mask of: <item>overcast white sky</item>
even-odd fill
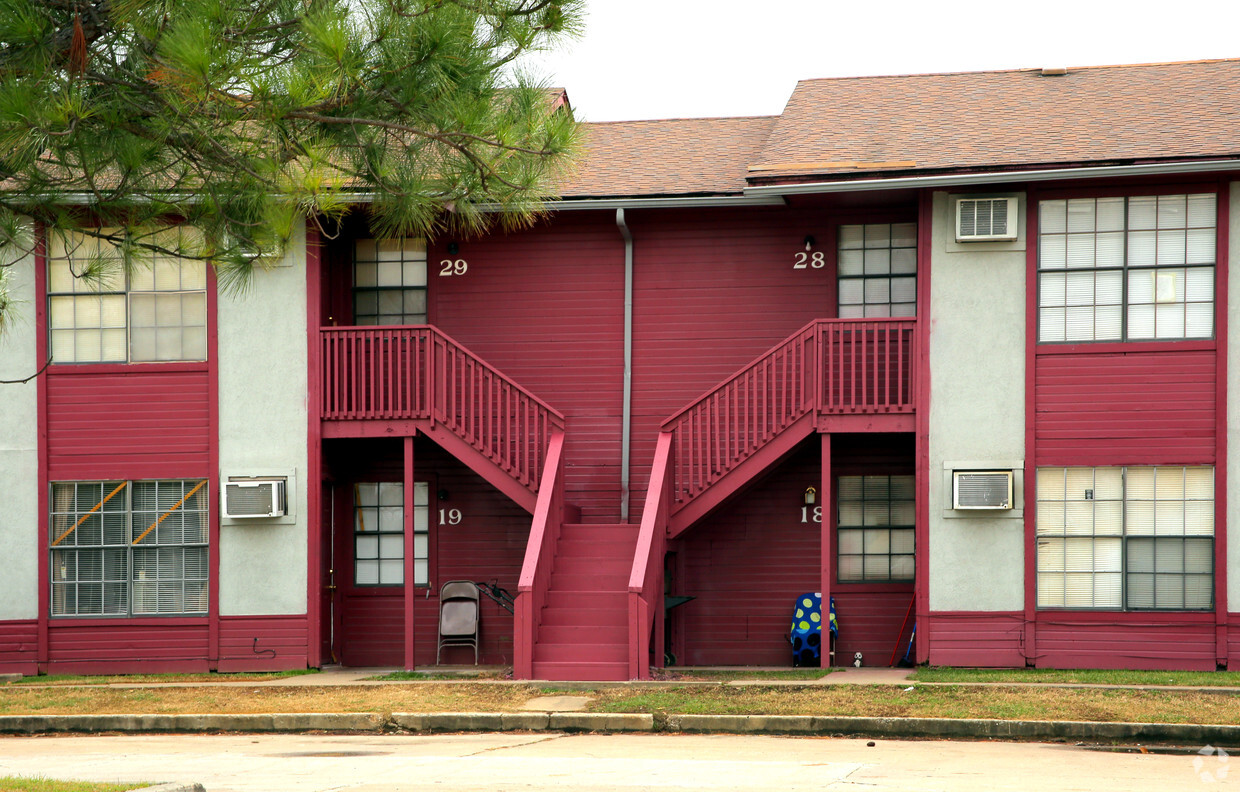
[[[798,79],[828,77],[1191,60],[1240,56],[1240,1],[1092,0],[1030,2],[959,0],[924,0],[920,2],[871,0],[588,0],[587,34],[546,58],[536,68],[555,85],[565,87],[578,117],[590,121],[779,114]]]

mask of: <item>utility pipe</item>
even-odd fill
[[[621,471],[621,483],[620,520],[623,524],[628,522],[630,501],[630,445],[631,423],[633,278],[633,240],[631,232],[626,223],[624,208],[616,208],[616,223],[624,241],[624,300],[623,323],[623,371],[622,404]]]

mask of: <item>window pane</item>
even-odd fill
[[[1048,200],[1040,202],[1039,209],[1039,225],[1043,233],[1062,233],[1067,230],[1066,213],[1067,202],[1063,200]]]
[[[863,272],[863,252],[859,250],[847,250],[841,249],[839,256],[839,276],[850,276],[861,275]]]

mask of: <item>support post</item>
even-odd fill
[[[414,580],[414,540],[415,536],[414,519],[415,514],[414,475],[414,435],[404,436],[403,493],[404,541],[404,665],[405,671],[413,671],[415,667],[415,624],[414,615],[416,587]]]
[[[833,481],[831,463],[831,433],[821,433],[821,479],[819,491],[819,504],[821,509],[820,576],[821,606],[821,632],[820,663],[821,667],[831,667],[830,601],[831,595],[831,570],[833,555],[831,506]]]

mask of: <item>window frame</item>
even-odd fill
[[[48,573],[48,617],[54,620],[89,619],[200,618],[208,616],[211,608],[212,520],[211,484],[208,478],[164,479],[65,480],[48,482],[48,531],[44,547]],[[202,541],[161,542],[162,534],[175,530],[172,522],[164,526],[170,516],[180,510],[182,517],[180,531],[185,531],[185,515],[196,514]],[[203,606],[199,609],[159,610],[162,596],[178,597],[166,584],[179,584],[182,604],[193,598]],[[166,579],[160,577],[162,566],[159,557],[161,550],[180,550],[180,576]],[[100,579],[83,579],[79,573],[80,563],[75,559],[83,553],[98,550]],[[79,604],[83,584],[100,586],[99,612],[82,612]],[[124,542],[108,541],[104,519],[109,515],[123,519]],[[99,543],[78,544],[79,531],[95,517],[99,517]],[[107,585],[123,586],[124,610],[107,611]],[[115,575],[109,580],[107,554],[124,551],[123,576]],[[96,487],[100,500],[92,509],[84,505],[79,492],[81,487]],[[181,496],[168,509],[160,489],[175,484]],[[202,551],[196,565],[200,575],[186,575],[188,551]],[[135,496],[139,488],[154,486],[154,502],[140,504]],[[71,596],[57,592],[72,590],[73,612],[56,612],[58,599],[67,603]],[[58,508],[58,488],[70,487],[68,508]],[[140,608],[141,601],[150,601],[137,593],[140,588],[154,595],[155,609]],[[139,564],[136,557],[154,555],[154,563]],[[154,567],[156,579],[138,576]],[[194,508],[182,511],[192,497]],[[74,569],[74,577],[66,577],[69,566]],[[61,544],[72,536],[73,544]],[[64,571],[58,575],[58,562]]]
[[[1206,464],[1133,464],[1129,465],[1039,465],[1034,472],[1039,483],[1037,495],[1033,504],[1032,560],[1034,608],[1040,612],[1168,613],[1201,614],[1213,612],[1216,608],[1218,556],[1217,466]],[[1088,541],[1092,544],[1091,557],[1097,558],[1097,540],[1114,540],[1119,567],[1115,572],[1101,571],[1118,577],[1118,605],[1041,604],[1043,574],[1063,576],[1062,592],[1066,603],[1067,595],[1068,574],[1090,574],[1095,580],[1101,570],[1095,569],[1089,572],[1043,568],[1040,542],[1044,539],[1060,541],[1065,545],[1065,567],[1068,540]],[[1095,485],[1098,480],[1098,471],[1117,471],[1119,478],[1119,498],[1094,499],[1091,494],[1083,499],[1070,499],[1065,489],[1064,500],[1045,499],[1041,480],[1044,472],[1055,473],[1064,472],[1065,482],[1072,471],[1092,471]],[[1187,551],[1180,551],[1180,569],[1174,572],[1132,569],[1130,547],[1147,542],[1153,548],[1177,540],[1184,549],[1191,542],[1209,546],[1209,573],[1188,570]],[[1112,502],[1116,504],[1120,522],[1118,532],[1098,533],[1096,527],[1096,507],[1091,507],[1090,518],[1095,523],[1090,533],[1069,533],[1066,514],[1071,503]],[[1179,577],[1182,602],[1187,602],[1189,578],[1207,578],[1208,604],[1198,607],[1157,605],[1158,575]],[[1185,521],[1180,533],[1157,533],[1156,527],[1159,504],[1181,504]],[[1184,471],[1180,498],[1157,498],[1157,471],[1176,469]],[[1188,533],[1188,503],[1208,503],[1211,529],[1210,534]],[[1129,471],[1152,471],[1156,496],[1146,499],[1129,494]],[[1207,470],[1211,489],[1210,499],[1190,498],[1186,490],[1189,469]],[[1153,585],[1150,591],[1151,606],[1131,605],[1131,577],[1150,576]],[[1044,504],[1063,505],[1065,512],[1064,528],[1045,529],[1040,518]],[[1130,514],[1138,510],[1133,505],[1147,504],[1154,521],[1148,532],[1131,532],[1129,526]],[[1157,564],[1157,551],[1152,549],[1149,556]]]
[[[370,591],[403,588],[407,583],[405,549],[404,481],[360,481],[353,483],[351,542],[352,566],[351,579],[353,588]],[[415,481],[413,526],[414,530],[413,587],[428,588],[431,580],[430,569],[432,553],[431,511],[431,490],[429,481]],[[400,530],[382,530],[382,508],[400,508]],[[400,582],[383,582],[383,563],[385,561],[400,561]],[[375,561],[375,582],[359,582],[359,562]],[[384,536],[399,536],[400,557],[383,555],[383,540]],[[359,553],[359,539],[376,537],[376,555],[363,557]],[[380,530],[359,530],[359,525],[364,525],[364,511],[372,511],[378,517]],[[400,493],[400,506],[391,503],[383,504],[383,487],[398,488]],[[372,504],[363,502],[361,495],[363,487],[375,487],[376,501]],[[424,538],[424,554],[418,554],[417,548],[419,536]],[[419,508],[425,517],[420,528],[418,518]],[[425,503],[418,503],[420,492],[425,493]],[[419,579],[419,560],[422,564],[423,579]]]
[[[52,357],[56,348],[56,331],[67,331],[72,334],[92,328],[77,325],[77,299],[97,297],[102,302],[103,297],[123,297],[124,326],[99,329],[121,330],[124,334],[124,359],[103,359],[101,338],[100,359],[76,360],[77,338],[73,336],[74,360],[52,360],[53,365],[80,366],[179,365],[206,364],[211,354],[215,307],[215,285],[214,274],[209,263],[180,257],[160,256],[150,262],[140,262],[129,272],[116,258],[117,270],[104,277],[112,282],[113,288],[96,290],[87,287],[79,290],[77,285],[85,283],[74,273],[73,254],[83,243],[103,246],[111,244],[77,232],[66,232],[77,239],[76,245],[69,238],[59,243],[50,233],[41,234],[42,263],[38,268],[43,287],[44,333],[48,357]],[[175,327],[183,333],[187,330],[201,328],[201,357],[184,357],[186,343],[182,336],[180,357],[134,358],[134,329],[152,331],[156,350],[159,330],[169,330]],[[182,303],[179,311],[182,321],[179,325],[134,325],[134,298],[179,295]],[[202,288],[157,289],[155,279],[155,268],[166,260],[199,263],[203,266]],[[184,298],[201,294],[202,324],[184,324]],[[67,260],[72,286],[68,291],[55,289],[54,284],[62,277],[53,274],[53,269]],[[74,316],[65,327],[57,327],[56,302],[68,299]],[[135,288],[135,272],[143,271],[150,272],[151,288]],[[184,268],[179,265],[177,273],[178,287],[184,279]],[[159,310],[152,305],[152,313],[157,314]]]
[[[420,237],[382,238],[374,237],[360,237],[353,240],[350,253],[350,288],[349,299],[353,326],[380,327],[423,325],[430,322],[430,251],[427,239]],[[386,317],[396,317],[395,313],[382,311],[380,304],[383,294],[399,293],[401,297],[401,320],[421,315],[421,321],[393,323],[378,321]],[[396,285],[383,285],[379,284],[378,265],[394,261],[400,264],[401,283]],[[375,283],[359,285],[359,264],[376,266]],[[421,293],[423,309],[420,313],[405,311],[404,304],[410,293]],[[358,297],[367,294],[375,295],[375,313],[363,313],[359,310]],[[406,265],[422,265],[421,283],[406,284]],[[397,259],[383,258],[381,248],[384,243],[397,245]],[[359,247],[368,242],[374,250],[374,258],[360,258]],[[416,256],[420,251],[421,259]]]
[[[877,218],[838,223],[834,228],[833,253],[835,264],[835,309],[837,318],[848,320],[876,319],[905,320],[916,318],[918,307],[920,257],[918,219]],[[885,272],[865,272],[864,255],[865,250],[887,250],[888,260]],[[912,250],[912,272],[892,272],[891,252],[895,250]],[[892,302],[892,282],[897,279],[912,279],[913,292],[909,300]],[[885,279],[887,286],[887,302],[866,302],[866,290],[868,283]],[[892,242],[892,230],[893,226],[912,226],[912,246],[893,247]],[[845,251],[863,251],[862,269],[860,273],[844,274]],[[868,227],[887,226],[886,247],[867,245]],[[844,282],[861,282],[861,302],[844,304]],[[862,240],[861,247],[845,247],[845,228],[861,227]],[[887,305],[887,314],[883,316],[865,316],[865,308],[872,305]],[[912,314],[893,316],[891,309],[893,305],[912,305]],[[843,316],[845,307],[861,307],[863,316]]]
[[[1168,344],[1187,345],[1204,348],[1214,348],[1219,330],[1219,312],[1225,307],[1225,290],[1220,290],[1220,281],[1227,259],[1227,251],[1223,237],[1226,231],[1226,218],[1222,215],[1227,206],[1227,197],[1215,183],[1177,183],[1173,184],[1102,188],[1063,188],[1029,192],[1026,221],[1030,229],[1028,253],[1030,276],[1028,283],[1032,344],[1037,354],[1088,350],[1102,352],[1109,346],[1127,351],[1148,347],[1163,347]],[[1134,231],[1164,229],[1131,229],[1129,210],[1131,199],[1159,197],[1209,195],[1214,197],[1213,264],[1154,264],[1147,266],[1132,266],[1129,260],[1129,235]],[[1117,232],[1123,239],[1123,264],[1118,266],[1078,268],[1042,268],[1043,242],[1042,204],[1047,201],[1124,198],[1123,229]],[[1210,335],[1165,337],[1129,337],[1129,280],[1131,271],[1147,271],[1151,273],[1172,269],[1187,270],[1212,269],[1211,286]],[[1066,339],[1042,341],[1044,307],[1041,303],[1042,277],[1044,273],[1095,273],[1117,271],[1121,273],[1120,320],[1120,338]],[[1204,301],[1187,299],[1179,305],[1198,304]],[[1189,321],[1185,313],[1185,334]],[[1096,296],[1091,306],[1097,307]]]
[[[836,475],[834,483],[834,505],[832,517],[835,531],[834,555],[835,581],[838,585],[854,586],[907,586],[915,583],[917,571],[916,552],[916,478],[914,474],[861,473]],[[888,519],[885,523],[867,524],[865,517],[865,480],[887,478],[886,488],[888,496],[882,501],[886,503]],[[865,546],[866,531],[887,530],[887,551],[882,553],[868,553]],[[868,556],[886,556],[888,573],[886,577],[872,577],[867,575],[865,561]],[[858,503],[862,514],[862,525],[847,524],[841,520],[842,506],[847,503]],[[892,553],[892,534],[896,531],[907,533],[912,539],[913,545],[909,553]],[[908,557],[911,561],[911,574],[907,577],[894,577],[890,574],[893,557]],[[844,556],[861,558],[861,576],[844,578],[841,561]],[[905,524],[890,521],[895,503],[908,503],[912,511],[912,522]],[[844,487],[841,482],[845,479],[861,479],[861,499],[856,501],[843,497]],[[892,479],[907,479],[911,492],[911,498],[893,499],[890,494],[892,489]],[[859,535],[862,543],[860,553],[843,553],[844,541],[842,536],[846,533]]]

